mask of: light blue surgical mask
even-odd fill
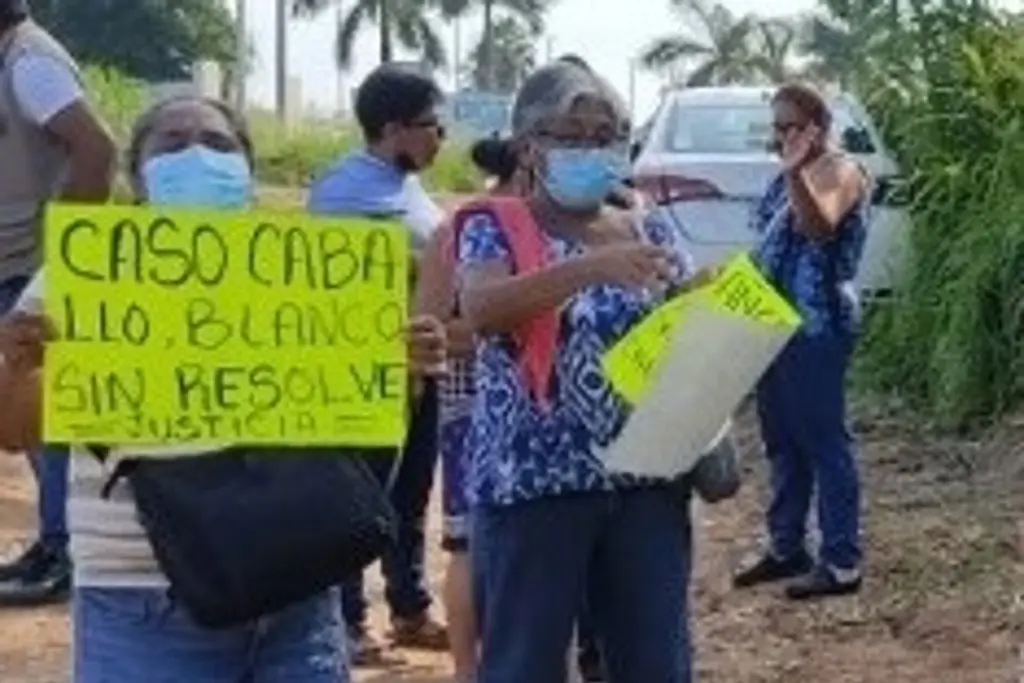
[[[583,211],[597,209],[612,190],[618,186],[627,173],[626,157],[615,149],[552,149],[546,153],[546,171],[542,180],[545,189],[555,202],[566,209]]]
[[[247,158],[242,153],[222,152],[197,143],[181,151],[155,156],[145,163],[141,171],[149,203],[164,206],[203,207],[230,209],[239,209],[250,205],[253,193],[253,178]]]

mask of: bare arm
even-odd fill
[[[0,367],[0,391],[5,398],[5,409],[0,420],[0,449],[12,453],[20,453],[34,448],[40,444],[41,412],[41,369],[28,372],[14,368],[11,364],[3,363]]]
[[[787,171],[785,177],[789,199],[796,218],[796,228],[814,240],[823,241],[832,237],[843,218],[860,199],[866,188],[866,180],[863,173],[857,165],[849,159],[832,157],[821,159],[817,163]]]
[[[527,321],[547,311],[559,308],[575,292],[593,282],[593,272],[588,273],[586,258],[574,258],[527,274],[512,275],[508,265],[500,261],[475,264],[465,268],[466,281],[463,299],[466,315],[476,329],[485,334],[507,333],[514,330]]]
[[[94,114],[86,102],[79,100],[55,115],[45,126],[45,131],[64,145],[68,152],[69,164],[69,175],[59,199],[72,202],[93,203],[103,203],[110,197],[116,166],[116,148],[110,133]]]
[[[449,355],[453,357],[467,357],[475,351],[475,335],[472,326],[465,318],[452,316],[455,305],[454,268],[454,255],[447,258],[443,250],[454,248],[449,242],[450,234],[446,228],[442,228],[433,234],[424,247],[420,263],[419,276],[413,306],[416,314],[432,316],[445,323],[446,329]]]
[[[10,452],[20,452],[38,446],[40,439],[42,396],[41,391],[42,373],[41,366],[44,341],[53,338],[53,330],[48,321],[39,315],[18,311],[0,320],[0,395],[5,396],[5,410],[0,413],[0,449]]]

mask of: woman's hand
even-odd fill
[[[447,370],[446,362],[447,356],[447,342],[445,326],[439,319],[433,316],[426,315],[413,317],[406,328],[410,369],[413,374],[432,376],[443,375]]]
[[[665,288],[672,282],[674,268],[672,252],[660,246],[637,242],[625,242],[594,248],[585,257],[590,275],[598,282],[614,284],[633,289],[656,288]]]
[[[812,124],[802,128],[796,128],[789,131],[783,140],[782,155],[783,168],[787,172],[798,172],[804,169],[810,162],[815,148],[821,137],[821,129]]]
[[[43,348],[45,343],[55,338],[54,327],[44,315],[21,312],[15,312],[0,321],[0,357],[11,371],[27,372],[37,368],[42,364]]]

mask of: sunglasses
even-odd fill
[[[442,139],[445,138],[447,132],[445,126],[436,118],[426,119],[414,120],[406,124],[407,127],[421,129],[425,130],[429,129],[433,129],[437,136]]]
[[[773,122],[772,128],[777,134],[785,136],[794,130],[799,130],[805,127],[801,124],[793,122]]]

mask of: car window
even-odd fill
[[[746,105],[741,106],[695,105],[677,103],[670,113],[663,142],[664,151],[679,153],[718,154],[745,154],[761,152],[767,150],[771,132],[771,110],[769,106]],[[847,109],[838,106],[834,110],[833,134],[846,151],[860,155],[874,152],[874,145],[869,132],[859,124]]]

